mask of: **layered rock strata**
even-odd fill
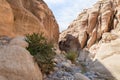
[[[59,34],[59,30],[58,25],[53,14],[46,4],[43,0],[16,0],[18,1],[14,0],[1,0],[0,3],[0,36],[4,36],[3,35],[14,37],[20,35],[30,34],[34,32],[37,33],[41,33],[43,32],[45,36],[46,36],[49,41],[57,42],[58,40]]]
[[[86,47],[89,48],[94,44],[100,40],[103,34],[103,33],[108,32],[109,32],[114,29],[118,27],[120,23],[119,17],[120,15],[120,6],[119,8],[120,4],[119,5],[120,1],[120,0],[101,0],[99,1],[95,4],[91,8],[83,10],[83,12],[79,14],[79,15],[69,26],[67,30],[63,31],[60,35],[60,41],[62,41],[68,33],[69,34],[70,34],[75,37],[78,38],[81,45],[81,49],[82,48]]]

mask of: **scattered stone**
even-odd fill
[[[75,76],[75,80],[91,80],[82,74],[80,73],[79,73],[75,73],[74,78]]]

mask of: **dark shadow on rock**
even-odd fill
[[[74,51],[79,53],[77,60],[76,66],[80,66],[81,69],[83,69],[83,73],[88,77],[91,79],[89,80],[117,80],[112,74],[99,60],[95,60],[93,61],[89,55],[90,55],[90,53],[87,49],[83,48],[85,49],[81,49],[81,46],[79,42],[78,38],[75,37],[70,34],[67,34],[61,41],[60,39],[59,46],[59,47],[61,51],[65,51],[66,53],[70,51]]]
[[[90,78],[92,80],[117,80],[107,68],[98,60],[96,59],[94,62],[88,55],[90,54],[89,51],[85,50],[81,50],[79,55],[78,60],[79,65],[83,65],[81,66],[84,67],[84,74]]]
[[[70,34],[67,34],[65,38],[64,36],[64,39],[59,42],[59,47],[61,51],[69,52],[70,51],[75,51],[79,52],[80,50],[80,44],[78,38],[75,37]]]

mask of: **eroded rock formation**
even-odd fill
[[[83,12],[79,14],[79,15],[69,26],[67,30],[63,31],[60,35],[60,41],[68,34],[70,34],[76,37],[78,37],[79,41],[81,45],[81,48],[88,47],[86,48],[90,48],[90,47],[101,39],[103,33],[108,32],[112,31],[111,30],[116,28],[120,21],[119,14],[120,13],[119,6],[120,6],[119,3],[120,1],[118,0],[101,0],[99,1],[92,7],[88,9],[83,10]]]
[[[59,41],[63,41],[68,34],[74,36],[74,37],[79,39],[79,43],[80,43],[82,49],[81,49],[79,57],[78,56],[79,61],[86,65],[86,67],[88,70],[88,71],[87,75],[91,74],[88,76],[91,80],[120,80],[120,71],[119,66],[120,68],[120,61],[119,63],[120,57],[120,0],[100,0],[91,8],[83,10],[83,12],[69,25],[68,29],[64,31],[60,34],[60,38]],[[94,73],[95,77],[90,78],[92,73],[93,75]],[[64,45],[63,43],[62,45]],[[87,53],[86,51],[87,49]],[[96,76],[97,75],[97,78]]]
[[[45,36],[46,36],[49,41],[53,41],[56,42],[58,41],[59,33],[58,25],[53,14],[46,4],[43,0],[16,0],[18,1],[14,0],[0,0],[0,36],[5,35],[14,37],[20,35],[24,35],[30,33],[30,34],[34,32],[36,33],[40,33],[43,32]]]

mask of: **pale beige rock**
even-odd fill
[[[116,8],[116,12],[117,10],[116,16],[119,22],[120,22],[120,10],[119,6],[117,7]]]
[[[80,73],[77,73],[73,76],[75,76],[75,80],[90,80],[90,79]]]
[[[0,76],[0,80],[9,80],[5,78],[6,77]]]
[[[88,22],[88,27],[87,31],[90,35],[91,34],[93,30],[96,26],[98,16],[99,12],[98,10],[100,9],[98,8],[99,9],[94,8],[96,9],[93,8],[89,10],[88,11],[89,15]]]
[[[112,28],[116,28],[118,23],[118,21],[115,17],[114,21],[113,25],[114,23],[114,27]]]
[[[0,80],[42,80],[42,75],[40,69],[39,69],[37,64],[33,59],[33,58],[27,50],[19,46],[13,45],[14,46],[9,45],[7,46],[0,46]]]
[[[107,58],[101,62],[105,65],[105,66],[112,74],[117,80],[120,80],[120,52],[115,52],[113,56],[111,56],[108,58]]]
[[[94,59],[96,54],[100,47],[100,44],[96,44],[92,45],[89,49],[89,53],[90,51],[89,55],[92,60]]]
[[[81,51],[82,54],[80,54],[78,59],[88,65],[87,68],[88,69],[91,71],[95,72],[99,75],[98,76],[106,80],[120,80],[120,0],[99,0],[94,6],[88,9],[86,9],[81,13],[78,16],[69,26],[67,30],[63,31],[60,35],[60,37],[59,41],[63,41],[65,37],[69,34],[75,37],[78,37],[81,48],[87,48],[89,52],[87,54]],[[78,80],[80,80],[79,78]]]
[[[88,39],[87,47],[89,48],[96,42],[97,38],[97,32],[95,28],[94,30],[89,40]]]
[[[10,41],[9,45],[16,45],[20,46],[24,48],[28,47],[29,44],[25,41],[25,37],[21,36],[19,36],[14,38]]]
[[[69,25],[68,29],[64,31],[60,34],[60,38],[59,41],[63,40],[66,35],[69,34],[74,35],[72,36],[78,37],[79,41],[81,45],[81,48],[87,47],[89,48],[98,41],[102,38],[103,33],[108,32],[109,32],[113,29],[117,28],[118,25],[120,21],[119,19],[120,19],[119,15],[120,13],[119,5],[117,5],[119,2],[119,0],[118,1],[110,0],[101,0],[99,1],[92,7],[88,9],[83,10],[83,12],[78,15],[77,19],[76,19]]]
[[[115,54],[115,53],[120,51],[120,39],[115,39],[117,40],[114,40],[109,43],[105,43],[101,44],[101,46],[98,51],[96,56],[97,60],[99,58],[100,59],[104,59]],[[106,48],[107,48],[107,49],[106,50]]]
[[[116,78],[118,80],[120,79],[120,75],[119,77],[120,73],[120,67],[119,69],[120,65],[120,61],[119,63],[120,59],[120,39],[119,38],[115,40],[110,41],[112,42],[107,43],[103,43],[101,44],[99,49],[97,50],[94,60],[98,60],[94,63],[94,67],[91,67],[92,70],[95,71],[99,72],[103,75],[109,78],[112,78],[112,76]]]
[[[102,40],[101,41],[105,43],[109,42],[118,38],[119,37],[115,34],[109,33],[107,32],[102,35]]]

